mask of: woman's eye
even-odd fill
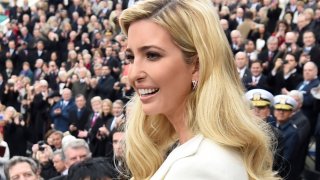
[[[130,63],[133,63],[134,59],[134,56],[130,54],[126,54],[125,57]]]
[[[154,61],[158,59],[160,56],[160,54],[159,53],[151,52],[147,52],[146,56],[148,60]]]

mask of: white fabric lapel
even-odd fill
[[[185,143],[179,146],[172,151],[167,158],[153,176],[152,176],[151,180],[157,180],[164,179],[166,175],[170,169],[173,164],[178,160],[186,157],[194,155],[197,152],[199,147],[201,143],[204,138],[202,135],[197,135]]]

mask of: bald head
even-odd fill
[[[285,42],[288,43],[296,43],[297,38],[296,37],[295,33],[293,32],[287,32],[285,36]]]
[[[303,68],[303,77],[305,81],[310,81],[315,79],[316,78],[317,78],[318,71],[318,67],[317,66],[314,62],[310,61],[306,63]]]

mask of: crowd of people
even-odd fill
[[[111,170],[107,174],[101,173],[104,177],[113,178],[117,176],[125,179],[129,177],[123,162],[120,158],[123,154],[120,143],[124,135],[120,130],[125,122],[125,116],[130,112],[130,99],[135,93],[128,80],[130,61],[126,54],[127,38],[121,31],[118,19],[123,11],[140,0],[48,0],[40,0],[33,6],[28,6],[28,0],[24,0],[21,7],[14,0],[4,13],[11,19],[0,32],[0,125],[1,139],[0,152],[0,168],[10,159],[4,173],[8,179],[18,179],[19,175],[10,174],[13,167],[20,163],[29,165],[34,175],[47,179],[74,176],[77,180],[81,169],[84,177],[91,176],[94,171],[87,170],[93,165]],[[305,1],[289,0],[291,1],[251,0],[229,1],[213,0],[214,7],[211,11],[217,11],[220,17],[220,22],[227,38],[234,56],[236,66],[245,91],[249,93],[248,98],[252,103],[255,114],[270,123],[279,139],[278,164],[274,168],[279,171],[281,176],[288,179],[298,178],[302,173],[310,139],[314,137],[317,143],[316,164],[315,169],[320,171],[320,124],[318,124],[320,108],[319,88],[320,44],[320,2],[313,0]],[[105,167],[101,161],[110,163],[113,167]],[[288,106],[276,106],[281,103]],[[75,164],[75,168],[70,167]]]

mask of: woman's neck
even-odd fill
[[[171,116],[167,116],[168,119],[173,126],[175,130],[178,135],[179,139],[179,143],[182,144],[186,142],[193,137],[193,133],[192,132],[188,126],[187,124],[187,120],[182,110],[183,109],[176,109],[176,111],[171,114],[169,115]]]

